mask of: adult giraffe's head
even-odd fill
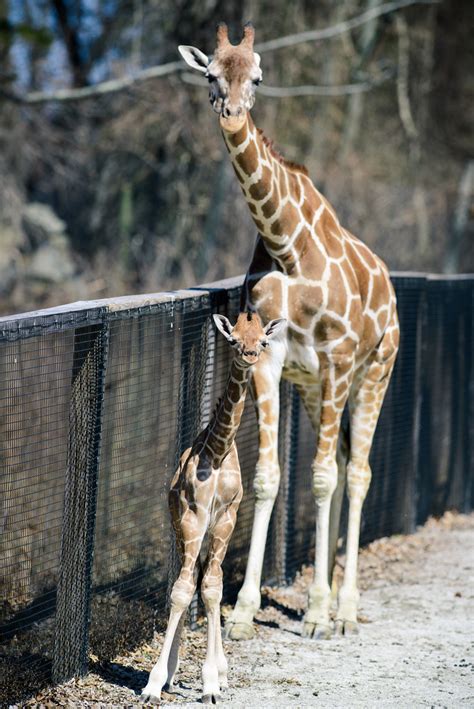
[[[217,29],[217,45],[213,56],[209,57],[195,47],[180,45],[179,50],[182,56],[189,66],[198,71],[204,73],[210,84],[210,90],[209,97],[213,110],[221,116],[221,127],[231,132],[237,131],[244,123],[247,111],[251,109],[255,100],[255,91],[262,78],[262,72],[260,68],[260,56],[253,50],[254,38],[254,29],[250,22],[245,25],[241,42],[237,45],[231,44],[228,37],[228,30],[226,24],[220,23]]]

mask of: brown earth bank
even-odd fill
[[[300,637],[302,613],[306,602],[306,592],[313,570],[305,567],[290,587],[263,589],[264,608],[258,613],[255,640],[238,643],[226,641],[225,648],[229,662],[229,688],[221,703],[233,707],[451,707],[474,706],[473,608],[474,604],[474,515],[447,513],[439,520],[430,520],[413,535],[386,538],[375,541],[360,552],[360,635],[318,642]],[[130,707],[139,705],[139,692],[146,683],[148,673],[158,656],[163,636],[155,633],[154,640],[128,655],[115,657],[111,662],[101,663],[91,656],[91,671],[86,677],[43,691],[22,705],[28,707]],[[200,706],[200,670],[205,654],[205,624],[204,620],[197,631],[187,630],[182,644],[180,673],[174,694],[163,694],[162,706]],[[338,576],[343,571],[344,557],[338,557]]]

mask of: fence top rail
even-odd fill
[[[241,286],[243,282],[243,275],[185,289],[147,294],[120,296],[105,299],[75,302],[49,308],[0,317],[0,341],[9,341],[23,337],[33,336],[43,333],[96,324],[113,318],[121,313],[128,312],[136,316],[151,310],[156,306],[172,305],[179,302],[193,300],[198,301],[206,296],[222,295]]]
[[[391,271],[391,277],[396,278],[419,278],[436,281],[474,281],[474,273],[447,274],[441,273],[433,273],[410,271]]]
[[[22,330],[28,330],[30,337],[42,333],[95,324],[122,312],[129,311],[136,314],[140,314],[156,306],[176,303],[190,299],[198,299],[206,295],[226,292],[240,287],[243,283],[244,275],[234,277],[185,289],[145,294],[120,296],[98,300],[78,301],[44,309],[0,317],[0,341],[15,339],[21,336]],[[390,274],[395,278],[432,281],[470,281],[474,282],[474,274],[435,274],[419,272],[400,272]]]

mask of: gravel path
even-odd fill
[[[299,637],[306,589],[312,572],[305,569],[290,589],[267,589],[266,606],[260,613],[256,640],[239,643],[226,642],[230,687],[221,704],[228,707],[376,707],[474,707],[474,517],[448,514],[440,521],[431,521],[414,535],[378,540],[362,551],[360,563],[361,599],[359,636],[317,642]],[[133,706],[137,704],[137,692],[146,682],[147,673],[158,656],[161,638],[157,637],[152,645],[142,647],[130,656],[94,669],[85,679],[72,681],[39,695],[25,705],[92,707]],[[187,632],[183,647],[180,681],[174,694],[164,694],[162,706],[200,707],[200,669],[205,649],[204,630]]]

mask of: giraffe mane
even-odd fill
[[[267,138],[263,132],[261,128],[256,128],[263,142],[273,157],[281,164],[288,169],[292,171],[299,172],[307,176],[308,176],[308,170],[305,165],[292,161],[290,161],[283,157],[275,147],[273,141]]]

